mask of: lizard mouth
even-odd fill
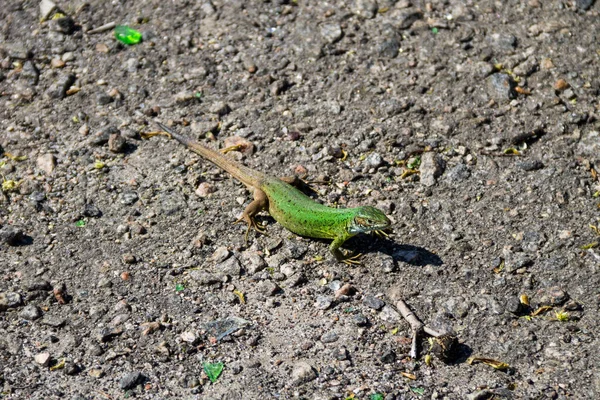
[[[384,232],[390,228],[390,223],[381,223],[376,225],[367,225],[369,226],[361,225],[356,225],[350,228],[350,232],[354,234],[363,233],[371,233],[375,234],[380,237],[385,237],[389,236]]]

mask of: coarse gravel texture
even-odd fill
[[[600,3],[592,0],[542,1],[413,1],[407,0],[275,1],[59,1],[3,0],[0,9],[0,170],[3,185],[0,194],[0,399],[367,399],[379,392],[385,399],[600,398],[600,273],[600,180],[599,64]],[[153,119],[214,147],[224,147],[225,139],[253,146],[228,154],[251,167],[278,176],[307,175],[322,202],[343,207],[367,204],[382,208],[394,222],[390,238],[356,237],[344,247],[364,253],[361,267],[331,261],[326,242],[294,236],[265,215],[268,237],[252,233],[246,245],[243,225],[232,225],[252,196],[239,182],[166,137],[141,140],[140,133],[156,130]],[[451,361],[424,360],[430,346],[423,336],[418,360],[410,360],[411,328],[396,309],[398,300],[404,300],[429,327],[457,334],[461,346]],[[114,40],[113,30],[92,31],[110,22],[131,26],[144,34],[142,43],[128,47]],[[467,363],[467,357],[485,357],[509,364],[499,371],[484,363]],[[202,368],[222,361],[224,370],[213,384]]]

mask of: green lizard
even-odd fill
[[[156,123],[163,131],[147,133],[142,136],[147,138],[157,135],[163,135],[173,138],[188,148],[227,172],[247,186],[253,192],[254,200],[247,206],[238,222],[245,221],[248,225],[246,236],[251,228],[264,234],[264,227],[255,221],[255,215],[263,210],[267,210],[276,221],[293,233],[307,237],[326,239],[333,239],[329,249],[336,259],[347,264],[359,264],[358,259],[361,254],[351,256],[343,253],[339,248],[346,240],[360,233],[380,233],[390,226],[390,221],[382,211],[370,206],[351,208],[332,208],[316,202],[298,189],[303,183],[297,176],[277,178],[249,168],[199,143],[177,133],[162,124]]]

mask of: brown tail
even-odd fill
[[[264,175],[260,172],[251,169],[233,160],[218,152],[207,147],[202,144],[175,132],[161,123],[156,122],[160,129],[167,133],[173,138],[188,148],[227,172],[247,186],[256,188],[260,187],[261,183],[264,179]]]

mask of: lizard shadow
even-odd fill
[[[396,263],[401,262],[416,266],[425,266],[427,265],[440,266],[444,264],[443,260],[437,255],[422,247],[408,244],[398,244],[391,238],[375,238],[371,235],[359,235],[348,240],[344,247],[352,249],[357,249],[363,253],[380,252],[391,256]]]

